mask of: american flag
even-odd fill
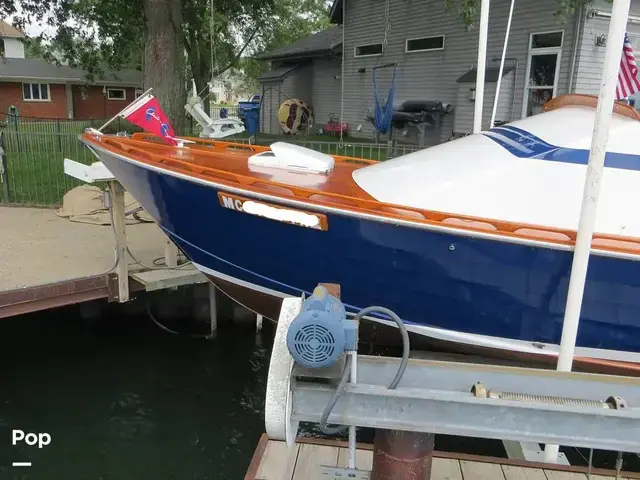
[[[632,45],[626,32],[618,77],[618,82],[616,90],[616,99],[618,100],[625,99],[637,92],[640,91],[640,82],[638,79],[638,69],[635,58]]]

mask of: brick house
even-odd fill
[[[104,119],[113,116],[142,93],[142,73],[134,70],[107,73],[92,84],[87,84],[85,71],[64,65],[59,66],[40,59],[32,59],[24,58],[23,33],[0,20],[0,121],[6,119],[7,114],[16,112],[21,119]]]

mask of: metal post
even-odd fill
[[[263,322],[263,315],[259,314],[257,314],[256,317],[256,332],[260,332],[262,330]]]
[[[490,4],[490,0],[482,0],[479,30],[478,59],[477,64],[476,93],[474,113],[474,122],[473,133],[479,133],[482,129],[482,118],[484,98],[484,88],[485,80],[486,60],[487,42]]]
[[[568,291],[557,368],[561,371],[571,371],[572,367],[588,265],[592,238],[594,232],[598,200],[615,97],[615,92],[630,4],[630,0],[617,0],[613,4],[600,91],[597,106],[590,154],[587,169],[580,217]],[[554,445],[547,445],[545,452],[545,461],[556,462],[558,447]]]
[[[404,479],[429,480],[431,476],[432,456],[434,447],[435,435],[430,433],[408,432],[378,429],[375,433],[372,475],[372,480],[389,480]]]
[[[165,248],[164,252],[165,262],[167,268],[177,268],[178,249],[176,245],[167,237],[165,240]]]
[[[109,182],[109,186],[111,198],[112,219],[116,238],[116,250],[118,257],[118,261],[116,269],[118,280],[118,302],[123,303],[129,301],[129,285],[128,272],[127,249],[125,211],[124,188],[119,182],[114,180]]]
[[[217,311],[216,290],[216,286],[211,282],[209,282],[209,295],[210,317],[210,338],[215,338],[217,334]]]
[[[505,36],[502,55],[501,60],[497,82],[493,108],[489,129],[493,128],[495,124],[495,120],[497,112],[498,105],[504,66],[506,58],[508,44],[515,2],[515,0],[511,0],[511,4]]]
[[[4,153],[4,132],[0,130],[0,183],[2,183],[2,197],[4,205],[9,203],[8,175],[8,168],[7,161],[6,157]]]

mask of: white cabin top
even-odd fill
[[[353,175],[355,182],[378,201],[417,208],[512,222],[577,230],[596,109],[586,106],[565,106],[483,132],[448,142],[394,159],[356,170]],[[616,114],[612,120],[596,221],[596,233],[640,237],[640,121]]]

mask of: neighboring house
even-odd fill
[[[0,20],[0,57],[15,58],[24,58],[24,45],[22,41],[24,34],[19,30],[4,21]]]
[[[25,119],[34,118],[104,119],[113,116],[142,93],[142,73],[134,70],[112,73],[107,73],[93,84],[87,85],[85,71],[64,65],[58,66],[39,59],[24,59],[23,34],[4,22],[0,21],[0,33],[6,54],[0,57],[0,121],[6,120],[6,114],[17,112],[18,116]]]
[[[341,50],[342,26],[335,26],[300,40],[290,45],[269,52],[258,57],[261,60],[271,61],[271,69],[260,77],[263,102],[260,122],[262,131],[266,133],[281,133],[276,113],[281,103],[288,98],[296,98],[304,101],[311,105],[316,124],[325,124],[332,113],[338,119],[340,114],[340,86],[341,64],[340,60]]]
[[[324,47],[306,52],[302,46],[305,42],[314,43],[321,33],[313,36],[261,57],[272,61],[272,70],[260,80],[268,93],[270,85],[279,85],[281,92],[292,96],[305,95],[314,112],[316,127],[326,122],[329,111],[339,116],[340,94],[341,55],[344,50],[344,120],[350,124],[350,135],[372,137],[374,130],[365,117],[373,111],[372,67],[396,62],[395,104],[404,100],[439,101],[453,106],[453,112],[446,116],[439,131],[432,132],[429,142],[434,143],[472,131],[477,66],[478,28],[466,30],[458,16],[457,9],[447,12],[443,1],[411,0],[346,0],[345,47],[337,26],[325,33],[334,36],[336,43],[324,42]],[[612,4],[606,0],[597,0],[562,22],[553,14],[557,8],[557,0],[516,0],[500,94],[497,121],[509,121],[537,113],[550,97],[570,92],[596,94],[599,89]],[[510,0],[491,0],[483,115],[483,128],[488,128],[494,99],[510,4]],[[628,31],[637,55],[640,51],[640,0],[632,0]],[[392,73],[392,69],[380,69],[376,76],[380,98],[386,99]],[[265,100],[263,116],[267,122],[262,126],[266,132],[277,130],[269,123],[275,105],[285,98],[276,92],[271,104]],[[343,0],[335,0],[331,12],[331,22],[343,25]],[[299,84],[306,85],[308,89],[288,87]],[[327,69],[314,66],[326,65]]]

